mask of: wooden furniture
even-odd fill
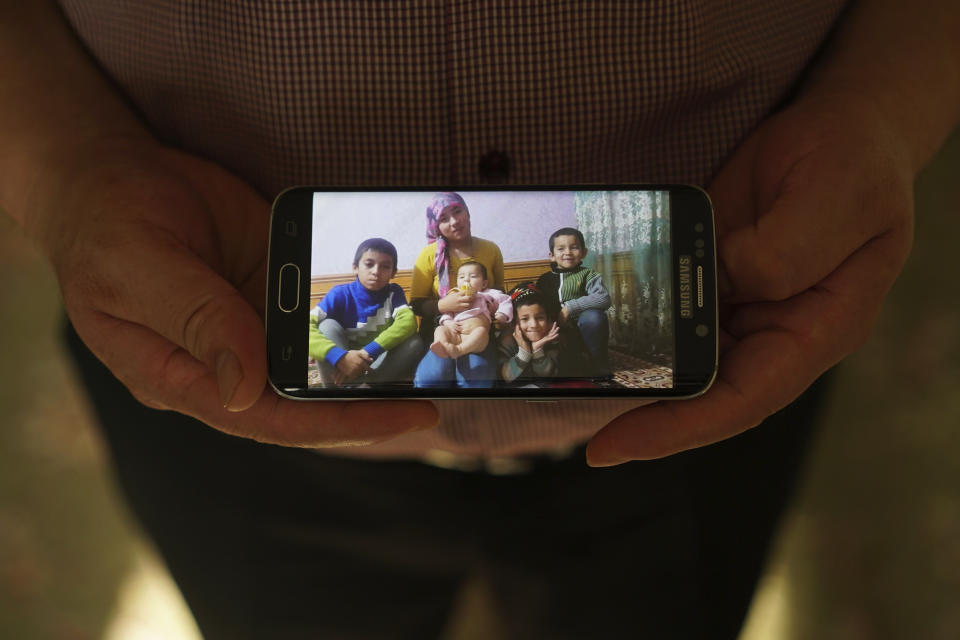
[[[505,263],[504,268],[505,292],[509,290],[518,284],[525,281],[536,281],[538,277],[550,269],[549,259]],[[311,277],[310,304],[311,310],[335,285],[351,283],[356,276],[352,273],[341,273]],[[412,279],[412,269],[402,269],[393,277],[392,282],[400,284],[409,301]]]

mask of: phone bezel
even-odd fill
[[[646,398],[677,399],[694,397],[705,392],[715,379],[718,356],[718,319],[716,277],[715,229],[711,202],[707,193],[697,186],[670,184],[582,185],[488,185],[372,187],[301,186],[289,188],[278,195],[272,206],[269,236],[265,318],[269,383],[281,396],[301,400],[356,400],[384,398],[455,399],[499,399]],[[529,388],[495,387],[487,389],[420,389],[379,387],[375,389],[307,387],[307,359],[299,355],[307,353],[307,316],[310,310],[299,305],[294,311],[281,311],[280,306],[280,269],[291,262],[299,267],[299,300],[311,300],[309,270],[312,239],[313,193],[318,192],[564,191],[579,190],[644,191],[668,191],[670,197],[674,314],[674,387],[669,389],[597,388]],[[682,318],[680,312],[680,256],[689,256],[694,275],[698,266],[703,268],[703,307],[693,304],[692,318]],[[700,337],[696,332],[697,325],[707,325],[708,333]],[[702,224],[702,231],[695,232],[696,224]],[[697,240],[702,240],[703,247],[696,247]]]

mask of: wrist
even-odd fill
[[[365,359],[375,360],[377,358],[383,353],[384,349],[379,343],[373,341],[363,348],[359,350],[359,354]]]
[[[10,3],[0,23],[0,75],[4,80],[4,97],[0,105],[0,206],[23,227],[29,227],[36,192],[47,189],[50,181],[50,169],[83,155],[74,152],[108,139],[129,138],[150,139],[150,135],[136,113],[83,47],[56,2]]]
[[[873,94],[859,91],[855,86],[840,86],[832,84],[822,84],[798,97],[796,106],[809,110],[810,114],[818,120],[817,124],[836,131],[839,139],[841,135],[848,140],[857,138],[865,145],[875,148],[877,152],[891,159],[914,179],[939,144],[933,145],[934,127],[929,123],[910,125],[911,118],[899,113],[897,109]]]
[[[334,366],[338,366],[347,354],[347,351],[337,346],[333,346],[324,357],[327,362]]]
[[[842,21],[821,55],[821,59],[811,70],[800,88],[797,101],[841,102],[838,106],[856,107],[855,119],[862,113],[869,113],[881,120],[889,134],[903,149],[914,175],[922,168],[960,120],[960,41],[955,35],[960,29],[960,14],[953,10],[954,0],[918,0],[910,4],[899,0],[876,0],[854,4]]]

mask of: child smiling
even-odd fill
[[[548,292],[558,300],[561,306],[558,316],[560,326],[573,328],[580,333],[591,357],[593,373],[600,376],[609,374],[608,353],[609,327],[606,311],[611,305],[611,299],[600,273],[581,265],[588,252],[583,234],[577,228],[565,227],[554,232],[549,239],[549,256],[551,260],[551,271],[540,276],[536,284],[541,291]]]
[[[516,323],[512,335],[505,336],[500,343],[501,363],[500,372],[504,381],[513,382],[521,378],[548,378],[556,375],[559,367],[560,346],[558,340],[560,336],[553,303],[546,299],[531,281],[519,285],[512,290],[511,295]]]

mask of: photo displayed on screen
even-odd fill
[[[463,191],[459,192],[316,192],[313,199],[308,371],[309,387],[414,388],[672,388],[674,375],[674,331],[669,192],[661,191]]]

